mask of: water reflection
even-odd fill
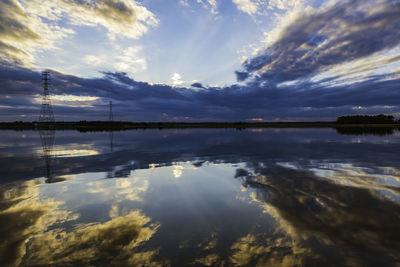
[[[7,132],[1,132],[6,143],[15,144],[14,150],[9,146],[0,146],[0,164],[11,168],[1,169],[0,238],[5,241],[0,245],[1,265],[50,265],[189,266],[398,266],[400,245],[400,163],[398,159],[400,136],[359,136],[354,143],[354,136],[338,135],[334,129],[264,129],[263,131],[205,130],[130,131],[119,132],[115,142],[109,133],[95,133],[57,132],[57,146],[49,133],[41,136],[41,144],[34,138],[35,132],[26,132],[23,137]],[[43,158],[36,152],[42,143],[43,154],[49,153],[58,164],[48,164],[43,177]],[[65,178],[61,183],[47,183],[50,177]]]
[[[57,209],[62,203],[52,198],[44,199],[39,199],[39,191],[37,185],[38,181],[32,180],[26,182],[2,186],[0,189],[1,195],[0,229],[1,244],[0,249],[0,264],[3,266],[15,266],[19,265],[26,254],[25,247],[35,234],[45,231],[47,227],[54,224],[59,221],[69,221],[77,216],[68,211]]]
[[[112,154],[113,150],[113,146],[114,132],[112,131],[109,132],[110,146],[110,151]]]
[[[41,143],[42,143],[43,157],[45,161],[45,171],[46,169],[45,175],[47,179],[45,180],[50,183],[58,181],[53,177],[52,165],[53,157],[52,152],[53,154],[53,149],[55,138],[55,130],[53,129],[40,129],[39,132]]]
[[[96,263],[100,263],[108,266],[111,264],[117,266],[149,266],[153,263],[152,259],[157,251],[140,251],[138,248],[141,244],[149,240],[157,230],[158,225],[154,224],[149,224],[150,219],[142,214],[138,211],[133,211],[127,214],[123,214],[104,223],[77,224],[72,232],[65,229],[59,228],[40,233],[34,236],[29,246],[31,252],[25,261],[28,265],[47,265],[50,263],[56,265],[68,265],[75,262],[86,265]]]
[[[360,135],[375,135],[382,136],[389,135],[393,135],[396,129],[397,128],[391,127],[340,127],[336,128],[336,130],[339,134]]]
[[[244,185],[256,189],[254,199],[264,204],[265,211],[273,216],[278,223],[283,234],[290,244],[295,244],[307,252],[297,256],[297,263],[303,265],[310,263],[339,265],[343,265],[343,258],[346,262],[359,266],[389,266],[395,263],[398,257],[400,235],[399,228],[400,209],[398,203],[381,197],[379,193],[383,188],[391,190],[398,196],[400,194],[399,181],[396,186],[390,186],[369,184],[365,189],[345,183],[346,176],[336,177],[336,179],[340,179],[339,183],[330,181],[323,176],[317,176],[311,171],[290,169],[277,166],[261,166],[257,164],[252,166],[249,170],[239,169],[236,176],[242,179]],[[367,174],[364,181],[364,185],[369,182]],[[261,258],[258,253],[252,257]],[[286,255],[278,255],[283,259]],[[293,245],[290,249],[297,249]]]
[[[50,197],[41,189],[37,181],[31,180],[27,182],[14,184],[1,187],[0,235],[2,242],[0,246],[1,266],[45,266],[49,265],[64,266],[77,264],[82,265],[88,265],[143,266],[162,265],[162,263],[152,260],[157,251],[142,249],[142,244],[148,241],[157,231],[159,224],[151,222],[150,218],[144,215],[138,210],[119,210],[117,205],[113,205],[109,213],[109,217],[99,221],[85,223],[80,213],[69,210],[65,201]]]

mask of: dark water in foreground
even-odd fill
[[[341,135],[330,129],[256,129],[240,131],[230,130],[144,130],[109,133],[80,133],[73,131],[45,132],[23,131],[0,131],[0,266],[42,266],[241,266],[400,266],[400,136],[398,132],[389,136]]]

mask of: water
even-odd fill
[[[30,131],[0,131],[0,238],[0,265],[102,266],[400,266],[400,137],[398,131],[391,135],[342,135],[331,129],[261,129],[235,130],[189,129],[185,130],[143,130],[119,132],[81,133],[73,131],[42,132]]]

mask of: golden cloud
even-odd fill
[[[0,188],[0,192],[2,197],[1,201],[0,222],[0,236],[2,241],[0,245],[0,265],[18,266],[26,252],[25,248],[29,240],[37,234],[45,231],[49,226],[60,222],[64,222],[77,219],[78,216],[69,211],[58,209],[64,203],[53,199],[38,200],[39,190],[34,179],[20,184],[7,185]]]
[[[118,36],[130,38],[138,38],[147,32],[148,28],[156,26],[158,22],[153,13],[134,1],[124,0],[99,0],[95,1],[85,0],[81,1],[67,0],[58,0],[54,1],[42,0],[5,0],[0,2],[0,55],[3,61],[29,67],[34,66],[36,53],[44,49],[56,49],[55,43],[69,35],[76,33],[68,26],[60,26],[53,23],[63,20],[68,23],[63,25],[91,26],[92,27],[102,26],[107,30],[109,38],[114,39]]]
[[[160,225],[151,222],[150,218],[144,215],[138,210],[120,212],[117,205],[113,205],[110,211],[111,219],[105,222],[97,222],[82,224],[77,224],[71,229],[64,228],[62,224],[69,221],[76,221],[79,215],[62,208],[66,203],[49,198],[43,198],[39,193],[39,188],[35,179],[27,182],[2,186],[0,190],[0,236],[2,241],[0,245],[0,266],[16,266],[21,264],[29,266],[48,265],[57,265],[68,266],[77,263],[81,265],[86,265],[96,262],[101,261],[120,266],[165,266],[166,262],[158,262],[151,259],[158,253],[157,249],[153,250],[144,250],[140,247],[152,237]]]
[[[153,262],[152,257],[157,254],[157,250],[147,251],[136,251],[139,246],[150,239],[158,229],[159,224],[150,224],[150,218],[143,215],[138,211],[133,211],[126,215],[114,218],[104,223],[91,223],[78,225],[71,231],[59,228],[41,233],[34,236],[29,246],[29,253],[26,259],[27,265],[70,265],[72,262],[86,265],[95,262],[100,261],[119,266],[161,266],[161,263]]]

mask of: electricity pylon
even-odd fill
[[[113,117],[112,102],[111,100],[109,103],[109,121],[113,121],[114,117]]]
[[[49,91],[49,87],[50,75],[49,71],[43,71],[42,74],[42,79],[44,91],[43,94],[41,110],[39,118],[39,122],[43,122],[50,123],[55,121],[51,103]]]

